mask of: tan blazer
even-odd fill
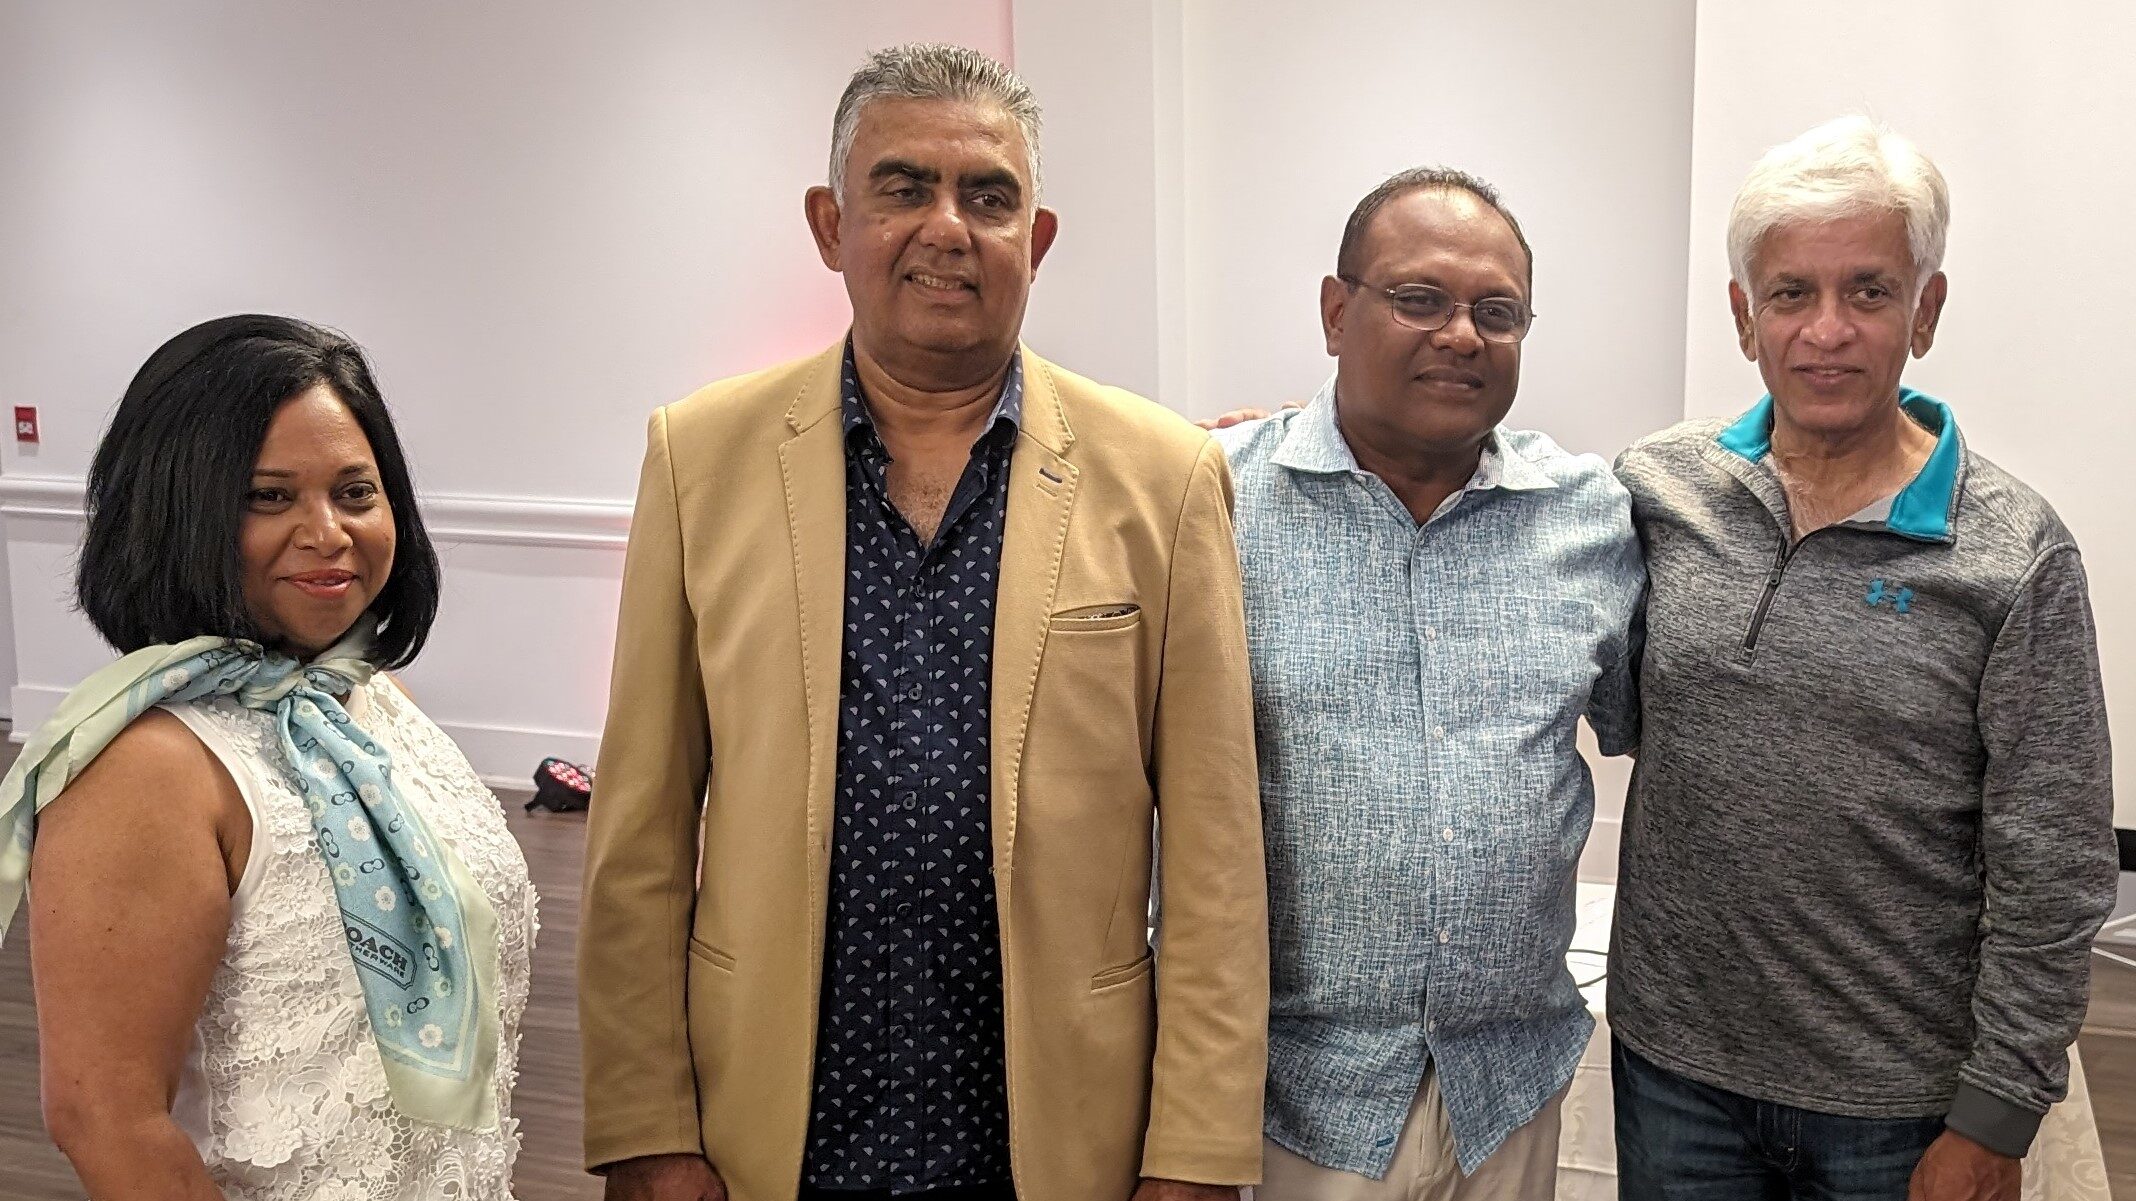
[[[1259,1177],[1267,1008],[1266,901],[1249,678],[1226,460],[1210,438],[1155,403],[1072,375],[1024,351],[1023,423],[1011,460],[992,664],[992,830],[1004,977],[1006,1070],[1013,1169],[1021,1201],[1125,1201],[1139,1176],[1249,1184]],[[590,821],[580,960],[588,1167],[655,1153],[703,1151],[738,1201],[791,1201],[797,1193],[811,1098],[837,758],[846,512],[839,348],[709,387],[653,415],[625,569],[613,688]],[[1146,942],[1155,833],[1162,850],[1162,929],[1154,967]]]

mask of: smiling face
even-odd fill
[[[1339,415],[1345,433],[1390,454],[1461,454],[1479,445],[1509,411],[1519,382],[1520,344],[1488,342],[1477,335],[1469,309],[1457,309],[1447,324],[1432,332],[1419,331],[1397,322],[1382,290],[1404,284],[1431,284],[1465,305],[1494,296],[1528,301],[1528,259],[1510,225],[1493,207],[1465,191],[1422,188],[1388,200],[1360,239],[1357,274],[1365,286],[1353,288],[1332,276],[1322,282],[1322,312],[1327,351],[1336,357]]]
[[[1751,257],[1749,288],[1732,281],[1730,296],[1742,351],[1757,364],[1781,421],[1806,432],[1839,435],[1888,417],[1895,403],[1907,357],[1929,351],[1948,285],[1939,272],[1914,297],[1914,266],[1903,219],[1893,212],[1784,223],[1764,234]]]
[[[364,613],[392,573],[397,529],[371,447],[360,425],[332,390],[321,384],[283,403],[272,418],[256,461],[239,528],[244,597],[250,614],[269,644],[305,660],[338,641]]]
[[[1017,121],[997,105],[941,100],[881,99],[863,108],[844,172],[842,205],[827,187],[811,189],[806,201],[811,227],[825,265],[843,274],[853,309],[853,337],[860,350],[902,377],[958,384],[987,378],[999,370],[1015,347],[1032,279],[1057,229],[1053,213],[1036,207],[1027,142]]]

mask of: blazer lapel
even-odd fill
[[[991,720],[992,818],[997,891],[1006,894],[1012,872],[1021,758],[1039,666],[1047,636],[1079,474],[1067,456],[1073,441],[1050,366],[1024,349],[1024,418],[1011,459],[1003,543],[998,573],[991,678]]]
[[[808,721],[808,861],[815,960],[820,962],[829,876],[829,841],[835,797],[846,540],[846,490],[840,386],[843,343],[824,354],[809,372],[786,418],[794,434],[779,447],[801,632],[803,682]]]

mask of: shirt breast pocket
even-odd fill
[[[1471,655],[1466,669],[1456,666],[1442,674],[1463,716],[1477,728],[1519,741],[1560,732],[1582,714],[1599,673],[1603,634],[1600,609],[1582,600],[1501,594],[1472,606],[1464,616],[1473,623],[1458,626],[1459,644]]]

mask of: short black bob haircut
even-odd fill
[[[400,668],[414,659],[426,640],[439,604],[442,571],[424,526],[403,449],[362,350],[345,336],[292,318],[247,313],[204,322],[170,339],[150,356],[128,387],[95,454],[87,488],[87,529],[75,579],[79,607],[106,641],[122,653],[210,634],[266,642],[243,597],[239,530],[257,459],[272,417],[284,402],[323,384],[342,401],[367,437],[395,523],[396,549],[392,572],[370,608],[380,627],[369,659],[384,669]]]

